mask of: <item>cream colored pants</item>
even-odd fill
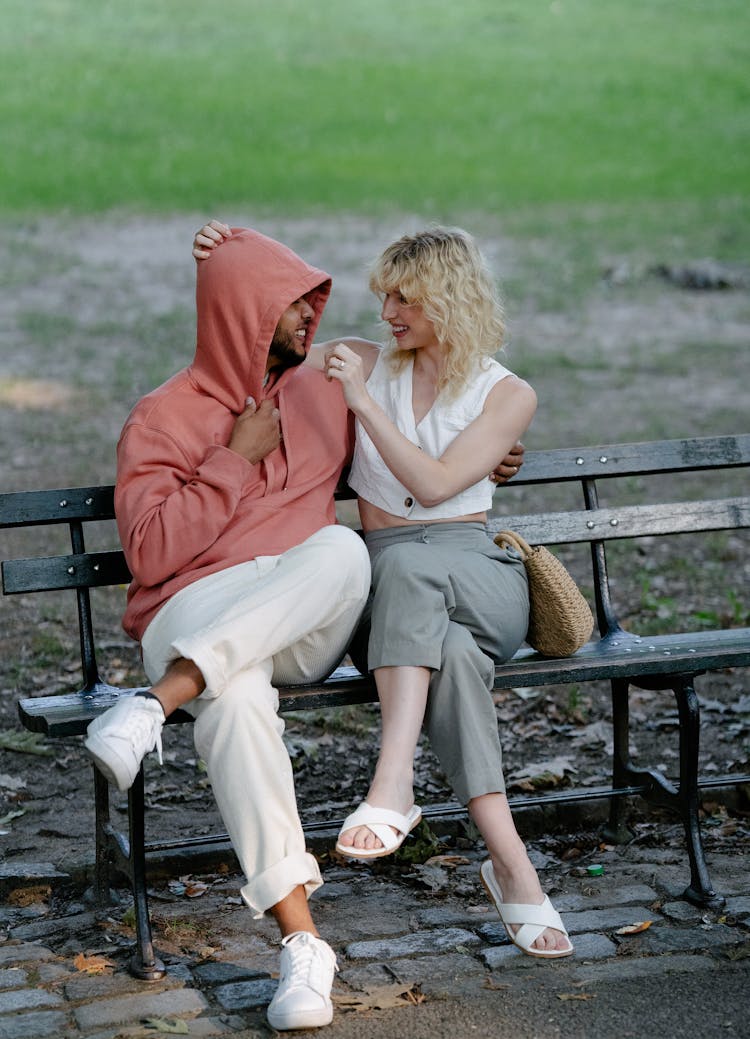
[[[151,621],[142,639],[144,667],[151,682],[157,681],[177,656],[193,660],[206,680],[206,690],[185,708],[195,716],[194,737],[197,752],[205,760],[217,804],[247,880],[241,894],[257,918],[303,884],[309,896],[322,882],[316,859],[307,852],[296,804],[291,763],[282,738],[284,724],[278,713],[277,684],[297,684],[319,680],[331,672],[344,654],[367,597],[370,578],[369,556],[359,535],[344,526],[328,526],[283,555],[258,558],[201,579],[174,595]]]

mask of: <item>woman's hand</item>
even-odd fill
[[[354,350],[340,342],[326,349],[324,356],[324,373],[329,381],[338,381],[341,385],[347,406],[357,415],[370,399],[366,384],[362,358]]]
[[[518,472],[523,463],[525,448],[519,440],[510,450],[508,454],[495,468],[488,478],[497,485],[505,484],[514,477]]]
[[[194,236],[192,253],[196,260],[202,260],[208,258],[216,247],[230,237],[232,232],[228,225],[214,219],[205,224]]]

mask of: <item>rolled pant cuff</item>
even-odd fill
[[[502,778],[498,781],[471,781],[471,779],[457,779],[450,781],[455,794],[460,803],[465,807],[475,798],[481,797],[490,794],[501,794],[507,796],[505,784]]]
[[[310,853],[303,852],[290,855],[279,861],[249,882],[241,890],[241,896],[252,911],[254,919],[260,919],[265,915],[266,911],[287,897],[297,886],[304,885],[307,898],[323,883],[317,861]]]
[[[409,666],[416,667],[422,667],[433,671],[440,669],[442,660],[441,650],[439,646],[432,647],[416,646],[412,643],[403,643],[389,642],[386,649],[368,652],[368,667],[370,671],[383,667]]]
[[[205,683],[205,689],[200,695],[205,699],[213,699],[220,695],[226,683],[226,677],[223,671],[219,666],[216,656],[208,645],[202,645],[200,639],[194,636],[175,640],[170,647],[174,659],[180,657],[192,661],[201,672]]]

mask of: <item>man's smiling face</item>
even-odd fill
[[[307,336],[310,323],[314,316],[314,310],[305,297],[301,297],[290,305],[283,313],[276,327],[269,352],[269,367],[293,367],[303,362],[307,355]]]

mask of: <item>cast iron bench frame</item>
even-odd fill
[[[612,842],[628,838],[622,815],[623,797],[639,793],[648,803],[675,810],[683,822],[692,878],[683,896],[701,906],[718,906],[722,901],[711,885],[702,846],[699,821],[699,705],[694,678],[707,672],[750,665],[750,627],[641,637],[622,629],[613,603],[607,569],[606,542],[617,539],[750,528],[750,497],[611,507],[599,505],[598,484],[607,480],[750,466],[750,435],[742,435],[528,452],[522,470],[509,487],[579,481],[582,492],[581,507],[563,511],[491,518],[491,533],[506,528],[518,531],[533,545],[590,544],[598,634],[573,657],[551,660],[523,647],[512,660],[496,668],[495,687],[499,689],[608,680],[611,685],[614,738],[611,787],[510,799],[513,806],[609,797],[611,814],[603,836]],[[101,679],[97,665],[90,588],[126,584],[131,578],[121,550],[86,552],[83,525],[114,519],[112,486],[7,493],[0,495],[0,529],[67,523],[70,531],[71,554],[3,561],[3,592],[7,595],[64,589],[76,591],[84,686],[74,693],[21,698],[18,705],[21,722],[28,730],[56,738],[81,736],[92,718],[135,689],[118,688]],[[128,835],[119,832],[111,821],[108,784],[94,767],[96,861],[94,887],[100,905],[110,899],[110,874],[113,867],[129,878],[134,898],[137,939],[130,970],[142,980],[159,980],[166,970],[154,953],[146,887],[146,853],[171,847],[191,849],[229,839],[224,835],[190,838],[178,842],[146,843],[143,768],[128,794]],[[629,689],[673,690],[679,722],[679,780],[676,784],[654,769],[636,768],[629,755]],[[282,712],[374,702],[377,698],[373,682],[350,667],[341,667],[323,683],[280,689]],[[701,787],[747,782],[750,777],[733,775],[700,782]],[[168,719],[169,725],[193,721],[187,713],[178,711]],[[427,817],[458,809],[455,805],[426,811]],[[353,496],[344,488],[336,497]]]

